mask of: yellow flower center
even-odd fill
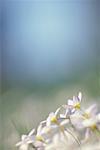
[[[37,135],[36,138],[36,140],[43,142],[44,142],[44,140],[42,136],[41,135]]]
[[[52,116],[54,117],[51,117],[51,121],[52,123],[56,123],[57,125],[58,121],[56,117],[57,116]]]
[[[85,118],[85,119],[89,119],[90,117],[90,115],[89,114],[85,112],[83,115]]]
[[[80,109],[80,103],[76,103],[74,106],[74,108],[79,109]]]
[[[94,130],[97,128],[96,124],[92,124],[94,125],[91,125],[91,129]]]

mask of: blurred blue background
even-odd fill
[[[96,69],[97,62],[99,58],[98,53],[99,49],[98,44],[99,44],[98,37],[99,27],[98,23],[99,17],[98,11],[99,11],[98,1],[82,0],[84,1],[78,0],[63,0],[65,1],[59,0],[60,1],[54,0],[55,1],[49,0],[16,1],[8,0],[3,1],[3,44],[3,53],[4,57],[3,62],[4,66],[4,79],[6,79],[6,85],[8,85],[8,88],[20,84],[26,86],[31,84],[31,86],[38,84],[54,84],[62,81],[69,80],[73,79],[77,77],[82,79],[86,74]]]
[[[1,28],[0,32],[1,46],[1,79],[0,81],[1,85],[1,93],[3,93],[3,98],[1,108],[3,107],[4,123],[8,115],[10,119],[12,113],[18,114],[19,109],[19,105],[24,105],[24,102],[29,102],[31,105],[30,99],[28,96],[32,95],[31,98],[35,106],[37,105],[35,101],[40,101],[41,106],[35,108],[40,109],[40,118],[41,116],[41,111],[44,112],[40,108],[44,108],[44,103],[51,102],[55,99],[59,98],[59,93],[64,91],[58,103],[60,103],[62,98],[68,94],[68,96],[80,90],[87,93],[94,98],[98,98],[100,95],[100,41],[100,4],[99,0],[32,0],[5,0],[0,2],[1,6],[0,13],[1,11]],[[7,149],[11,150],[11,146],[8,141],[4,140],[6,141]],[[44,113],[48,112],[50,108],[46,108]],[[30,109],[30,105],[26,111],[29,112]],[[57,106],[57,100],[54,105]],[[9,133],[7,129],[5,134]],[[7,138],[5,135],[3,139]],[[25,118],[29,119],[29,116]],[[7,123],[5,123],[6,128]]]

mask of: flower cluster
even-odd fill
[[[84,110],[81,106],[82,95],[80,91],[78,95],[79,96],[73,96],[73,98],[68,100],[67,103],[67,104],[60,106],[55,112],[51,112],[48,116],[46,120],[42,121],[37,128],[38,129],[32,129],[28,135],[22,135],[21,139],[22,140],[15,145],[21,150],[27,150],[31,149],[38,150],[51,150],[55,149],[60,150],[72,149],[80,149],[87,144],[91,143],[92,141],[92,145],[94,142],[99,143],[100,141],[100,113],[98,112],[97,105],[95,104],[91,105],[89,108],[85,109]],[[98,145],[99,149],[100,147],[99,148],[100,145]],[[94,150],[96,149],[94,148],[93,148]]]

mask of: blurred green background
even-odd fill
[[[37,126],[40,121],[44,120],[47,116],[49,112],[57,110],[56,108],[65,103],[66,103],[67,99],[75,95],[81,90],[83,94],[83,103],[87,106],[89,101],[90,103],[96,100],[99,104],[100,94],[100,15],[100,4],[99,0],[52,0],[14,0],[5,0],[0,2],[1,25],[0,32],[0,59],[0,88],[1,94],[0,98],[1,102],[0,109],[1,113],[0,136],[0,150],[12,150],[16,149],[14,144],[19,141],[20,135],[28,133],[32,128]]]

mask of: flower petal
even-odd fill
[[[32,129],[28,135],[29,136],[33,135],[35,131],[35,129]]]
[[[73,101],[69,99],[68,102],[69,107],[70,105],[73,106]]]
[[[78,98],[81,103],[82,98],[82,94],[83,93],[79,92],[78,97]]]
[[[86,111],[86,113],[92,116],[95,116],[97,112],[97,105],[95,104],[91,105]]]

